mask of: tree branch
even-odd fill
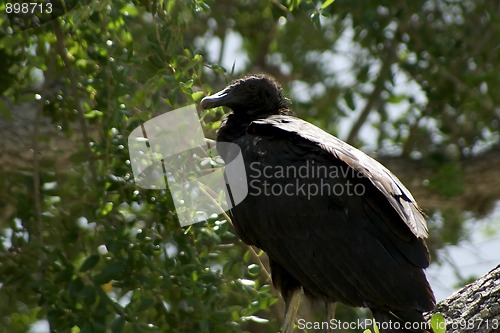
[[[389,45],[388,50],[389,51],[387,57],[383,61],[372,91],[369,96],[364,107],[356,121],[354,123],[347,137],[346,141],[352,144],[356,139],[361,128],[366,121],[371,111],[380,103],[381,97],[381,93],[383,92],[390,68],[393,62],[394,56],[393,47]]]
[[[424,210],[445,209],[458,209],[472,212],[480,216],[485,216],[493,209],[496,201],[500,200],[500,146],[496,146],[487,151],[470,158],[462,160],[459,165],[461,174],[456,181],[462,182],[462,191],[452,196],[447,196],[442,193],[439,193],[439,189],[434,189],[429,186],[429,179],[438,177],[437,170],[421,161],[416,161],[403,157],[382,157],[377,159],[395,174],[409,189],[419,204]]]
[[[498,332],[500,329],[500,265],[488,273],[455,293],[448,298],[438,303],[434,310],[426,315],[428,321],[432,314],[439,312],[445,317],[446,323],[446,332],[461,333],[487,333]]]

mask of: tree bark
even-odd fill
[[[446,332],[453,333],[487,333],[500,332],[500,265],[499,265],[481,278],[466,286],[438,304],[432,312],[428,313],[426,319],[429,320],[432,314],[439,312],[443,315],[446,321]]]

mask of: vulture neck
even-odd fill
[[[256,115],[240,114],[233,113],[229,114],[227,118],[223,120],[221,125],[217,133],[217,141],[222,142],[232,142],[241,137],[246,135],[247,129],[251,122],[255,120],[261,119],[265,119],[271,116],[280,115],[293,115],[292,111],[287,108],[282,108],[275,111],[271,112],[264,113]]]

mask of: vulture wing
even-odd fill
[[[261,247],[270,257],[274,283],[284,292],[301,284],[307,294],[330,301],[339,301],[352,306],[361,306],[390,311],[403,320],[421,320],[421,312],[433,309],[435,300],[423,271],[429,264],[429,254],[423,239],[427,234],[425,219],[410,193],[390,171],[367,155],[309,123],[294,117],[280,115],[253,121],[248,128],[246,134],[234,141],[240,146],[247,169],[249,194],[244,201],[232,209],[233,221],[237,232],[244,242]],[[327,170],[328,175],[310,174],[304,177],[296,172],[302,169]],[[351,192],[356,186],[364,191],[361,196]],[[341,171],[332,176],[331,170]],[[351,193],[346,192],[350,186]]]
[[[319,128],[301,119],[289,116],[273,116],[263,120],[256,120],[250,125],[249,132],[259,135],[271,134],[274,132],[276,136],[284,136],[301,138],[306,142],[313,146],[322,149],[325,153],[329,154],[343,162],[348,166],[368,179],[385,197],[414,235],[420,238],[426,238],[428,234],[427,226],[423,212],[417,204],[409,191],[394,174],[377,161],[364,153],[341,140],[333,136]]]

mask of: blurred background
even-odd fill
[[[257,72],[270,73],[282,84],[296,114],[375,157],[395,173],[411,191],[428,216],[432,264],[427,273],[439,301],[496,266],[500,261],[500,73],[500,2],[484,0],[349,1],[273,0],[189,0],[75,1],[46,1],[32,12],[22,12],[22,8],[0,3],[0,258],[0,333],[49,332],[277,332],[282,322],[283,305],[265,273],[266,256],[243,245],[224,216],[212,216],[208,221],[180,228],[169,190],[143,190],[134,184],[126,137],[140,124],[167,111],[195,103],[239,76]],[[200,114],[208,138],[213,138],[225,110],[217,109]],[[345,321],[369,316],[367,312],[339,306],[336,317]],[[317,317],[321,307],[306,302],[298,316]]]

